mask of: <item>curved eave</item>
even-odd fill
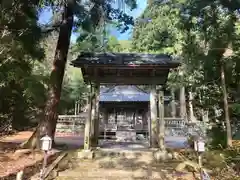
[[[163,54],[151,54],[131,53],[83,53],[75,60],[74,59],[71,64],[76,67],[83,67],[87,65],[90,66],[107,66],[105,65],[114,66],[122,66],[126,67],[143,66],[159,66],[173,68],[179,66],[180,62],[176,59],[178,58],[172,58],[171,56]]]
[[[74,67],[78,67],[82,69],[83,77],[85,82],[90,82],[112,84],[129,84],[135,85],[144,84],[148,85],[151,84],[155,84],[162,85],[166,83],[168,75],[170,69],[178,67],[180,63],[173,60],[170,56],[166,55],[137,54],[121,53],[101,53],[99,54],[86,54],[79,56],[76,60],[71,63]]]

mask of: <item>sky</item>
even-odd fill
[[[138,7],[132,11],[128,10],[126,10],[126,13],[130,15],[136,19],[136,18],[140,16],[145,9],[147,5],[147,0],[137,0],[137,3]],[[127,40],[131,38],[132,27],[127,32],[123,33],[121,33],[115,29],[112,30],[111,34],[116,37],[120,40]],[[39,19],[39,23],[41,24],[45,24],[49,22],[52,14],[51,15],[51,11],[47,9],[42,12]],[[78,34],[73,33],[71,37],[71,41],[74,42],[76,41],[77,35]]]

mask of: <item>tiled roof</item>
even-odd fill
[[[179,60],[174,59],[170,56],[165,54],[154,54],[134,53],[109,53],[105,52],[107,53],[84,53],[80,54],[76,60],[72,61],[72,65],[76,66],[80,66],[84,64],[97,64],[101,65],[105,64],[112,65],[121,65],[119,64],[126,65],[153,65],[172,66],[176,66],[176,68],[179,64]]]

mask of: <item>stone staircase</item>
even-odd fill
[[[86,180],[90,179],[95,180],[128,180],[147,179],[170,180],[174,180],[174,176],[173,173],[174,169],[178,163],[176,162],[172,162],[158,163],[154,161],[153,155],[153,151],[149,150],[143,151],[132,151],[128,150],[122,151],[104,150],[96,150],[94,154],[94,158],[90,160],[88,159],[77,159],[77,166],[72,169],[67,170],[59,173],[59,175],[55,180]]]

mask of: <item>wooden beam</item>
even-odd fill
[[[102,83],[119,84],[123,84],[140,85],[150,85],[155,84],[160,85],[164,85],[166,81],[167,77],[168,76],[148,77],[138,77],[132,76],[130,79],[129,76],[119,76],[121,77],[113,76],[108,76],[106,77],[102,76],[100,77],[90,77],[86,78],[87,81],[91,81],[97,83]]]
[[[55,159],[55,161],[48,167],[47,168],[44,175],[44,179],[46,179],[53,170],[59,163],[67,154],[67,152],[63,152],[60,156],[59,155],[57,159]]]
[[[109,64],[101,65],[97,64],[97,65],[95,64],[91,65],[93,64],[86,65],[88,66],[78,65],[76,63],[75,67],[84,68],[92,68],[109,69],[169,69],[167,70],[178,67],[174,64],[163,64],[165,65],[161,64],[162,65],[156,64],[141,65],[139,64],[129,64],[123,65],[113,64]]]

